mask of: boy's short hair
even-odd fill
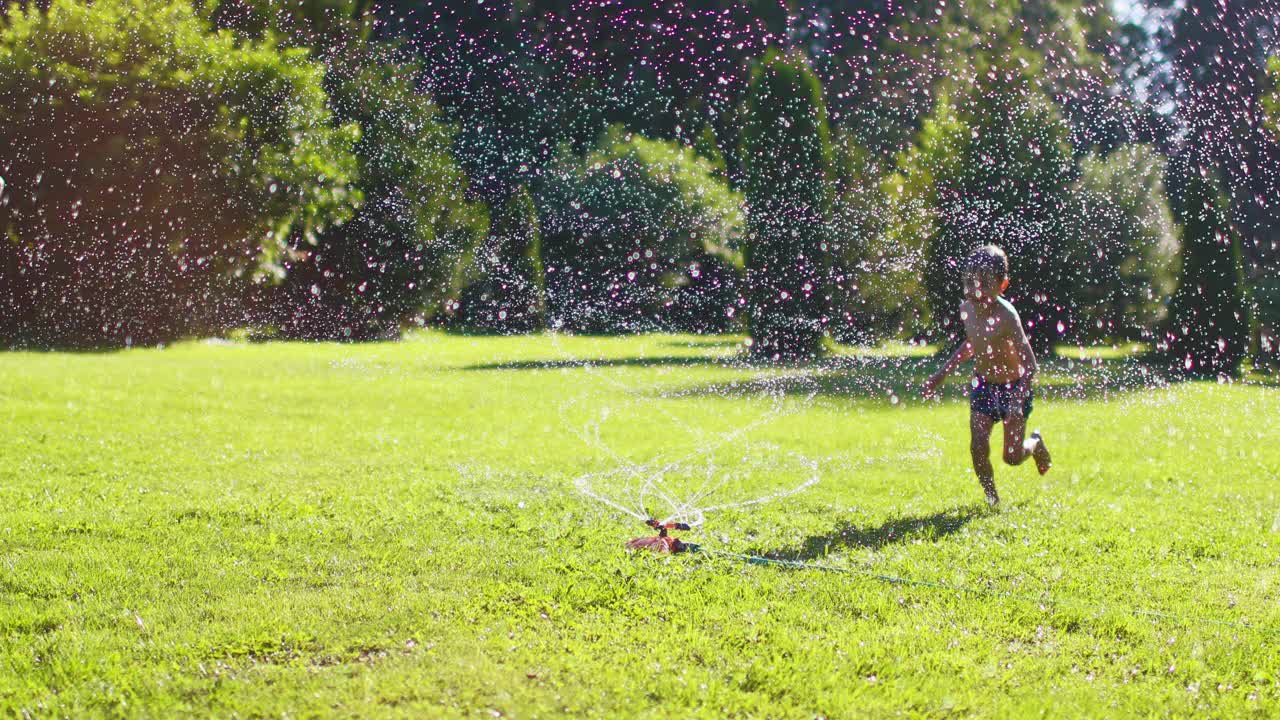
[[[1007,256],[1001,248],[993,244],[989,244],[980,247],[969,256],[964,265],[964,273],[996,275],[1001,280],[1008,279],[1009,267]]]

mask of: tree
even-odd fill
[[[1271,88],[1261,99],[1265,114],[1265,123],[1271,132],[1280,134],[1280,57],[1271,57],[1268,64],[1268,72]]]
[[[294,47],[310,47],[315,55],[324,59],[349,59],[352,48],[371,40],[375,30],[373,0],[303,0],[292,3],[281,3],[276,0],[195,0],[216,28],[232,30],[242,37],[260,40],[272,33],[281,43]]]
[[[746,98],[747,122],[743,135],[748,233],[745,251],[753,355],[783,360],[820,355],[828,321],[830,251],[828,244],[831,162],[830,137],[820,84],[802,53],[770,50],[754,70]]]
[[[461,129],[457,153],[479,195],[496,202],[519,184],[537,185],[537,175],[562,142],[585,154],[608,127],[619,124],[640,135],[687,144],[704,125],[712,125],[728,156],[735,152],[733,112],[746,84],[747,60],[762,51],[771,38],[761,13],[776,17],[780,2],[743,3],[739,0],[694,0],[678,3],[592,2],[561,0],[466,0],[386,0],[378,3],[382,29],[411,37],[427,69],[428,89]]]
[[[1213,170],[1191,164],[1184,156],[1170,163],[1170,185],[1174,199],[1173,206],[1182,231],[1182,269],[1178,288],[1171,302],[1170,323],[1162,346],[1174,370],[1191,377],[1210,377],[1237,374],[1247,351],[1248,324],[1239,236],[1229,221],[1229,206]]]
[[[1088,268],[1077,291],[1077,339],[1086,340],[1153,338],[1166,321],[1167,304],[1176,286],[1179,252],[1177,233],[1164,187],[1166,159],[1147,145],[1124,146],[1105,156],[1087,155],[1082,161],[1077,191],[1082,206],[1071,252],[1071,262]]]
[[[519,186],[513,194],[491,212],[491,232],[477,255],[475,272],[480,278],[467,286],[452,313],[455,323],[468,329],[507,333],[539,330],[545,326],[545,278],[537,211],[531,196],[525,186]]]
[[[692,149],[670,141],[647,139],[616,125],[603,135],[593,150],[581,158],[565,144],[544,173],[538,194],[547,285],[548,312],[552,326],[580,332],[632,332],[669,329],[704,331],[724,328],[737,312],[733,270],[740,265],[739,246],[742,232],[741,195],[731,191],[709,161],[696,155]]]
[[[357,340],[398,336],[402,325],[436,318],[466,281],[474,253],[487,231],[486,208],[468,198],[474,188],[454,158],[464,132],[422,88],[429,76],[407,47],[374,39],[382,34],[372,0],[304,0],[284,7],[273,0],[206,0],[211,21],[245,38],[278,37],[282,43],[309,48],[327,63],[325,83],[339,118],[360,127],[361,137],[355,148],[359,161],[358,185],[367,202],[351,223],[316,238],[295,238],[288,276],[267,321],[294,337]]]
[[[1257,344],[1253,364],[1255,368],[1268,368],[1273,371],[1280,369],[1280,278],[1271,277],[1259,279],[1251,289],[1251,308],[1256,327]]]
[[[391,0],[377,4],[385,32],[409,38],[425,70],[421,77],[425,88],[439,104],[447,119],[459,128],[454,147],[456,157],[469,176],[471,192],[497,205],[518,186],[530,182],[549,159],[564,131],[557,119],[564,110],[562,85],[548,81],[549,72],[535,33],[525,32],[520,4],[505,0],[483,3],[442,0],[422,1]],[[586,116],[595,114],[590,102],[582,102],[574,110]]]
[[[934,337],[946,344],[957,342],[962,328],[956,310],[961,299],[961,266],[970,252],[981,244],[994,243],[1004,248],[1010,258],[1012,286],[1007,294],[1019,310],[1033,344],[1039,352],[1048,352],[1069,323],[1080,268],[1068,261],[1077,210],[1073,188],[1078,172],[1068,140],[1070,130],[1055,104],[1036,86],[1037,61],[1033,53],[1014,46],[1001,52],[978,55],[978,73],[969,87],[959,83],[941,99],[925,123],[915,147],[898,158],[909,196],[903,203],[924,213],[921,224],[926,235],[926,278]]]
[[[922,300],[919,268],[913,262],[919,255],[911,250],[914,237],[895,236],[892,204],[884,189],[884,172],[850,131],[837,129],[833,133],[833,194],[829,243],[832,255],[831,303],[831,335],[840,342],[867,342],[875,339],[898,336],[914,324],[910,315]]]
[[[889,163],[895,154],[909,146],[933,104],[954,77],[970,75],[976,52],[997,52],[1010,45],[1023,45],[1042,58],[1038,78],[1041,89],[1059,102],[1072,130],[1072,143],[1078,150],[1098,146],[1105,151],[1140,134],[1142,128],[1132,103],[1112,92],[1119,79],[1113,57],[1117,25],[1107,0],[955,0],[943,3],[920,0],[800,0],[797,4],[798,19],[793,25],[796,42],[809,49],[824,87],[838,89],[827,96],[832,126],[850,130],[877,161]]]
[[[133,344],[161,342],[198,330],[214,330],[243,319],[242,302],[252,283],[278,273],[288,236],[308,237],[348,217],[360,194],[353,189],[355,128],[334,123],[325,101],[321,66],[308,60],[305,50],[281,50],[270,41],[237,44],[230,35],[216,34],[183,0],[66,0],[47,10],[13,8],[0,34],[0,138],[0,174],[9,182],[0,214],[3,306],[0,319],[6,339],[39,344]]]
[[[1253,304],[1256,312],[1258,364],[1265,365],[1273,369],[1280,366],[1280,278],[1272,277],[1257,278],[1252,290]],[[1268,68],[1271,90],[1261,98],[1266,114],[1266,124],[1272,133],[1280,133],[1280,57],[1273,57],[1269,59]]]
[[[352,70],[330,74],[331,93],[338,117],[361,128],[361,138],[354,148],[359,163],[358,184],[367,201],[350,222],[313,237],[295,236],[286,281],[287,302],[278,321],[289,335],[310,338],[364,339],[397,336],[403,323],[431,319],[459,291],[489,225],[485,206],[466,199],[467,177],[450,153],[457,129],[445,121],[430,97],[415,90],[417,66],[396,64],[388,58],[372,55],[351,63]]]
[[[1254,263],[1280,262],[1280,205],[1273,200],[1280,195],[1280,177],[1273,169],[1280,165],[1280,142],[1264,126],[1263,96],[1267,88],[1266,57],[1280,32],[1280,13],[1273,2],[1224,2],[1220,0],[1186,0],[1174,11],[1172,31],[1166,34],[1164,51],[1173,62],[1175,112],[1184,139],[1178,152],[1189,156],[1190,162],[1216,170],[1232,203],[1232,222],[1249,230],[1243,249]],[[1154,0],[1153,4],[1165,6],[1176,5],[1168,0]]]

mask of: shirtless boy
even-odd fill
[[[1015,308],[1000,295],[1009,285],[1007,256],[998,246],[986,245],[974,252],[966,261],[963,272],[964,300],[960,306],[960,316],[964,324],[966,338],[938,371],[928,378],[922,389],[924,397],[934,397],[942,380],[962,363],[972,358],[975,362],[975,373],[970,394],[971,457],[974,469],[992,507],[999,503],[990,456],[990,435],[995,423],[1004,422],[1004,463],[1017,466],[1032,456],[1041,475],[1050,469],[1052,459],[1038,430],[1025,437],[1026,421],[1032,410],[1032,382],[1038,366]]]

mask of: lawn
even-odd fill
[[[733,338],[481,338],[422,333],[400,343],[354,345],[199,342],[111,353],[6,353],[0,359],[0,665],[0,715],[537,717],[1170,716],[1274,717],[1280,704],[1280,390],[1262,383],[1165,383],[1116,353],[1076,353],[1048,363],[1031,425],[1043,428],[1057,466],[1043,478],[1028,466],[996,469],[1005,507],[989,512],[968,464],[967,410],[959,377],[943,402],[921,403],[911,390],[934,364],[918,347],[851,352],[814,367],[757,368],[738,363]],[[694,506],[732,505],[798,487],[816,477],[816,485],[768,503],[724,508],[686,537],[705,551],[674,556],[626,553],[624,541],[647,532],[638,519],[582,491],[633,509],[720,485]],[[829,570],[744,562],[726,552],[820,566]]]

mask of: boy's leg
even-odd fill
[[[1025,437],[1026,418],[1016,410],[1004,419],[1004,462],[1010,465],[1019,465],[1029,457],[1034,457],[1038,472],[1042,475],[1048,471],[1051,465],[1050,455],[1039,432],[1033,432],[1029,437]]]
[[[1026,418],[1019,412],[1015,410],[1004,419],[1004,438],[1003,459],[1006,464],[1013,466],[1019,465],[1031,455],[1032,451],[1025,438]]]
[[[1043,475],[1048,472],[1052,464],[1051,457],[1042,437],[1038,431],[1032,431],[1029,442],[1032,452],[1039,474]]]
[[[994,473],[990,460],[990,434],[995,421],[988,415],[971,410],[970,424],[971,428],[971,456],[974,470],[982,486],[989,504],[993,506],[999,504],[999,499],[994,482]]]

